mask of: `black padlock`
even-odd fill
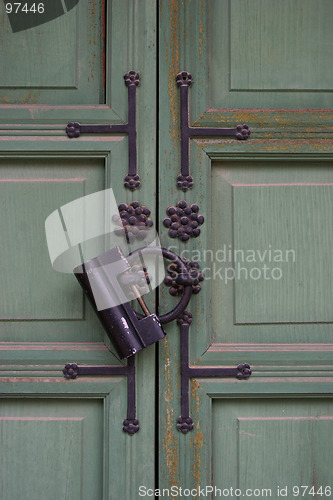
[[[81,286],[87,295],[98,317],[121,359],[130,357],[139,351],[165,337],[165,333],[157,316],[145,309],[146,316],[139,319],[133,310],[119,281],[119,277],[125,272],[130,270],[131,266],[119,247],[114,247],[107,252],[84,263],[74,269],[74,273]],[[111,304],[118,304],[111,307],[106,307]]]

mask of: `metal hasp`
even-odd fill
[[[141,186],[140,177],[137,172],[137,152],[136,111],[136,88],[140,82],[140,75],[135,71],[130,71],[124,75],[125,84],[128,88],[128,121],[126,124],[102,125],[82,125],[77,122],[70,122],[66,128],[66,132],[69,138],[78,138],[83,133],[87,133],[128,134],[128,139],[129,161],[128,173],[125,178],[124,182],[124,186],[132,191],[133,191]]]
[[[177,86],[180,87],[180,117],[181,139],[181,173],[177,179],[177,186],[184,191],[184,192],[193,187],[193,178],[190,174],[189,161],[189,145],[191,137],[208,137],[223,136],[234,137],[239,140],[246,140],[251,133],[248,125],[238,125],[234,128],[221,128],[191,127],[189,124],[189,111],[188,92],[189,88],[192,84],[192,75],[185,71],[183,71],[177,74],[176,79]]]
[[[74,379],[81,375],[101,375],[105,376],[116,375],[120,376],[123,375],[127,376],[127,416],[123,422],[123,431],[131,435],[139,431],[139,422],[136,416],[136,383],[135,362],[135,358],[132,356],[127,359],[127,366],[106,366],[82,367],[75,364],[66,364],[63,370],[64,375],[66,379]]]
[[[192,319],[192,314],[188,311],[184,311],[183,315],[177,320],[180,327],[180,334],[181,348],[180,352],[181,364],[181,415],[178,419],[177,425],[177,429],[181,432],[185,434],[192,430],[194,425],[189,413],[189,382],[191,378],[222,377],[234,377],[241,380],[248,379],[252,373],[249,364],[239,364],[236,368],[216,367],[193,367],[189,366],[189,330]]]

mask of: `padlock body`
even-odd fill
[[[131,356],[148,346],[164,338],[165,334],[159,321],[157,316],[154,314],[139,319],[128,302],[122,303],[115,306],[106,308],[102,310],[98,310],[91,284],[93,283],[94,292],[100,296],[103,294],[121,295],[122,293],[117,281],[114,276],[110,276],[111,288],[105,286],[105,274],[103,274],[103,281],[99,279],[100,275],[101,262],[105,262],[105,256],[110,253],[110,259],[114,259],[120,255],[122,264],[124,267],[124,257],[119,248],[115,247],[101,257],[93,259],[74,269],[74,273],[82,288],[85,292],[103,327],[121,359]],[[108,297],[105,297],[105,302],[108,303]]]

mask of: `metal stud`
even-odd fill
[[[200,235],[201,231],[199,227],[204,223],[204,217],[198,214],[199,210],[199,206],[196,204],[189,205],[185,200],[182,200],[177,203],[177,206],[169,206],[166,211],[168,217],[163,220],[163,225],[170,230],[167,232],[172,239],[178,237],[181,241],[186,242],[192,237],[197,237]]]
[[[178,296],[183,294],[184,285],[187,285],[187,279],[184,279],[183,275],[179,267],[176,263],[170,263],[167,268],[167,273],[164,279],[164,284],[169,287],[169,293],[173,296]],[[188,270],[190,276],[192,280],[192,293],[197,294],[201,291],[201,287],[200,282],[204,281],[204,275],[201,271],[198,263],[194,261],[189,261],[184,258],[182,260],[186,266]]]
[[[147,235],[147,231],[153,226],[153,222],[150,218],[151,212],[149,208],[137,201],[133,201],[128,205],[123,203],[118,206],[119,215],[115,214],[112,218],[113,223],[117,226],[114,231],[117,236],[125,236],[128,243],[132,243],[135,239],[140,240],[144,240]]]

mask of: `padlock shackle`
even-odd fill
[[[137,253],[146,254],[158,254],[162,252],[163,257],[175,263],[179,266],[182,275],[187,278],[187,283],[184,283],[184,288],[182,296],[178,304],[170,311],[158,317],[161,324],[165,324],[170,322],[176,319],[180,316],[187,306],[191,298],[192,292],[192,278],[190,275],[186,266],[180,257],[172,251],[162,247],[143,247],[145,248],[138,249],[132,252],[130,255],[133,255]],[[136,316],[139,318],[143,318],[143,315],[135,311]]]

